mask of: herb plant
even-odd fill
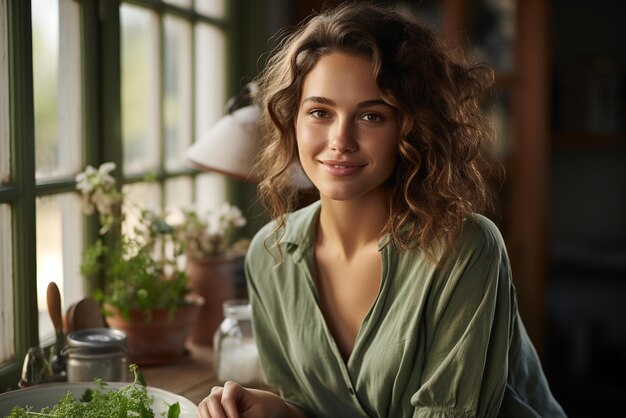
[[[85,250],[81,267],[81,275],[94,280],[101,276],[104,280],[104,287],[95,291],[94,298],[105,305],[105,315],[107,305],[118,309],[121,315],[128,319],[132,310],[142,310],[147,314],[146,318],[151,318],[150,311],[154,309],[168,309],[171,315],[180,307],[188,303],[185,297],[190,293],[186,273],[178,268],[178,258],[182,253],[182,245],[177,238],[173,227],[166,222],[163,217],[148,209],[135,208],[135,226],[123,225],[126,218],[123,208],[127,211],[134,208],[125,208],[123,202],[124,194],[118,189],[114,178],[109,174],[116,168],[114,163],[104,163],[97,169],[90,166],[76,176],[77,188],[81,193],[83,200],[83,213],[88,214],[98,213],[101,227],[100,233],[103,237],[109,235],[120,235],[112,232],[124,231],[117,239],[109,236],[105,243],[101,238]]]

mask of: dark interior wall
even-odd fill
[[[580,0],[552,0],[551,5],[551,64],[553,113],[548,208],[550,272],[546,287],[546,314],[548,340],[546,358],[548,376],[555,391],[570,417],[611,416],[626,388],[623,377],[626,372],[626,51],[623,44],[626,37],[626,3],[618,0],[604,0],[591,3]]]
[[[618,250],[626,248],[626,157],[624,145],[617,144],[579,144],[567,146],[556,146],[552,152],[550,200],[550,227],[551,241],[554,246],[576,246],[589,251]]]

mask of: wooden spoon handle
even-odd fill
[[[47,289],[47,299],[48,311],[57,334],[62,333],[62,320],[61,299],[59,290],[55,282],[49,282]]]

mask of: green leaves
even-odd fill
[[[107,281],[105,289],[94,292],[93,296],[96,301],[111,305],[117,308],[123,316],[129,317],[131,310],[142,310],[148,312],[152,309],[170,309],[174,311],[185,304],[185,296],[190,292],[186,273],[164,265],[158,257],[154,257],[151,247],[137,245],[134,241],[123,238],[120,242],[109,247],[104,246],[100,240],[85,250],[81,267],[82,274],[90,278],[101,273],[105,275]]]
[[[169,406],[167,417],[168,418],[178,418],[180,414],[180,406],[178,402],[177,402]]]
[[[128,417],[155,418],[154,412],[151,407],[152,401],[145,386],[140,384],[136,365],[132,364],[130,368],[135,377],[133,382],[117,390],[107,390],[107,384],[97,380],[95,389],[87,389],[78,401],[69,390],[52,408],[44,408],[39,412],[35,412],[29,407],[15,407],[7,418],[49,417],[68,418],[98,418],[105,417],[124,418]],[[166,418],[178,418],[180,414],[180,406],[177,402],[169,406]]]

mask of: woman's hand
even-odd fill
[[[245,388],[237,383],[230,381],[225,383],[223,387],[218,386],[213,387],[209,395],[201,401],[198,407],[197,418],[278,418],[299,417],[306,418],[305,414],[295,407],[289,404],[277,395],[271,392],[261,390]]]

